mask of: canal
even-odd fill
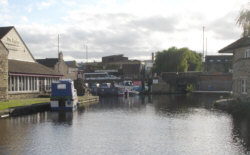
[[[126,155],[135,154],[151,154],[188,155],[202,154],[203,155],[234,155],[247,154],[250,149],[250,121],[246,119],[237,119],[226,113],[212,108],[212,101],[222,97],[217,95],[156,95],[154,96],[137,96],[126,99],[122,98],[101,98],[99,103],[92,106],[84,110],[80,109],[74,113],[68,112],[47,112],[23,116],[4,119],[0,119],[0,154],[23,155],[30,155],[61,154],[65,155],[100,154],[122,154]]]

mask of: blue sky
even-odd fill
[[[57,57],[57,37],[60,33],[60,49],[64,54],[64,59],[69,60],[86,61],[84,44],[88,44],[89,54],[89,60],[100,60],[102,56],[117,54],[123,54],[132,59],[149,59],[152,52],[163,50],[173,46],[180,47],[187,47],[198,52],[202,52],[202,26],[205,26],[205,37],[208,41],[208,54],[217,54],[217,51],[237,39],[241,37],[242,29],[236,25],[236,19],[239,14],[240,9],[247,6],[248,0],[211,0],[207,1],[201,0],[107,0],[21,0],[0,0],[0,26],[15,26],[17,30],[31,51],[35,58]]]

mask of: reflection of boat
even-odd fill
[[[78,98],[77,95],[76,89],[74,89],[74,84],[72,80],[60,80],[56,82],[53,82],[52,85],[52,89],[50,101],[51,109],[54,110],[73,110],[77,109]]]
[[[116,84],[115,83],[115,87],[119,88],[118,89],[118,93],[121,97],[122,96],[126,93],[124,92],[128,92],[129,95],[136,95],[140,94],[141,88],[141,86],[137,85],[133,85],[135,84],[131,81],[123,81],[123,82]]]

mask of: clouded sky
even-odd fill
[[[202,53],[202,27],[205,26],[205,38],[207,38],[207,46],[208,54],[217,54],[217,51],[237,39],[241,37],[242,29],[235,23],[240,10],[247,4],[248,0],[147,0],[34,0],[0,0],[0,26],[15,26],[17,30],[35,57],[36,58],[57,57],[57,38],[60,33],[60,49],[64,54],[64,59],[69,60],[86,61],[86,50],[84,44],[88,45],[88,55],[89,61],[100,60],[102,56],[106,56],[116,54],[123,54],[131,59],[149,59],[152,52],[154,52],[174,46],[179,48],[186,47]]]

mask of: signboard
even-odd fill
[[[20,43],[17,39],[8,37],[7,36],[5,44],[8,50],[18,51],[21,50]]]
[[[158,84],[158,79],[153,79],[153,84]]]

